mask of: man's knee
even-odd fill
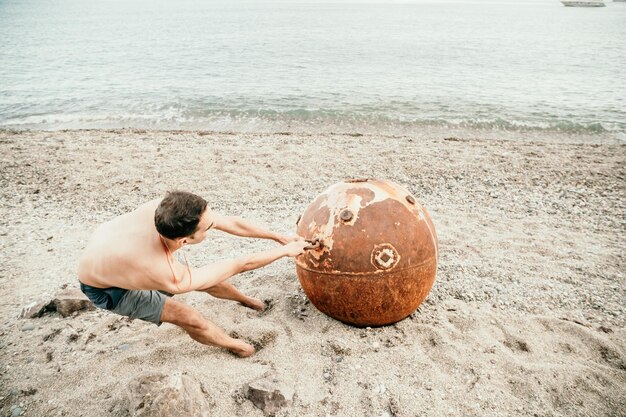
[[[165,303],[161,317],[161,321],[171,323],[181,327],[189,331],[202,331],[207,329],[208,325],[206,319],[195,309],[180,302],[168,298]]]

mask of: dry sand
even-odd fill
[[[626,147],[620,142],[526,141],[334,135],[237,134],[123,131],[0,132],[1,239],[0,306],[1,414],[10,415],[10,406],[22,404],[26,416],[126,416],[126,384],[141,371],[185,371],[203,381],[216,416],[262,416],[262,412],[241,396],[243,384],[271,370],[292,383],[296,393],[293,405],[278,412],[280,416],[555,416],[626,416],[626,310],[624,272],[626,268]],[[90,311],[65,319],[54,314],[31,320],[17,319],[23,305],[53,296],[64,285],[77,287],[76,262],[94,226],[176,187],[202,194],[219,213],[244,216],[283,232],[294,232],[297,217],[319,192],[337,181],[356,177],[386,178],[407,186],[430,211],[440,239],[440,262],[436,285],[417,313],[392,326],[360,330],[330,319],[308,304],[299,286],[293,261],[285,258],[263,269],[232,278],[232,282],[247,293],[274,302],[270,310],[262,314],[199,293],[179,296],[221,327],[264,345],[253,358],[239,359],[220,349],[201,346],[172,325],[156,326],[119,317],[104,311]],[[187,256],[195,266],[271,246],[273,242],[235,238],[214,232],[206,243],[190,249]],[[34,324],[34,330],[22,330],[25,324]]]

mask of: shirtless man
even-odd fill
[[[78,273],[81,289],[96,306],[133,319],[140,319],[160,325],[164,321],[181,327],[195,340],[203,344],[223,347],[242,357],[251,356],[255,351],[254,346],[229,336],[221,329],[203,317],[199,311],[171,297],[171,295],[195,291],[205,292],[215,297],[237,301],[250,308],[261,310],[265,307],[263,301],[244,295],[226,280],[233,275],[265,266],[284,256],[294,257],[303,253],[308,243],[298,236],[284,236],[256,226],[238,217],[225,217],[211,211],[204,199],[191,193],[176,191],[167,194],[163,200],[153,200],[128,213],[115,218],[96,229],[79,262]],[[178,261],[173,255],[182,246],[201,243],[212,228],[239,236],[271,239],[283,245],[273,249],[218,262],[198,268],[192,268]]]

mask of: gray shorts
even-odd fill
[[[116,307],[111,310],[114,313],[128,317],[132,319],[138,319],[154,323],[160,326],[162,323],[160,319],[166,299],[172,296],[172,294],[154,290],[127,290],[118,303]]]
[[[166,299],[174,295],[163,291],[149,290],[129,290],[115,287],[107,288],[97,288],[81,283],[80,286],[83,292],[96,306],[133,319],[139,319],[161,325],[160,319]]]

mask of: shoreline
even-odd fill
[[[0,134],[5,136],[20,135],[91,132],[100,132],[110,134],[144,134],[148,133],[159,134],[208,136],[214,135],[247,136],[302,136],[309,137],[332,136],[395,138],[410,138],[420,140],[433,140],[438,139],[467,140],[509,141],[520,142],[602,144],[621,144],[626,143],[626,132],[612,131],[596,133],[573,132],[552,130],[507,130],[458,127],[454,128],[437,126],[427,126],[423,129],[371,129],[371,126],[365,126],[361,129],[354,127],[347,128],[339,126],[335,129],[321,130],[317,129],[295,128],[289,126],[285,129],[269,130],[251,130],[247,129],[233,130],[226,129],[222,130],[175,128],[169,129],[133,127],[87,128],[20,129],[0,127]]]
[[[116,129],[94,130],[0,132],[0,195],[2,199],[0,285],[2,323],[0,327],[1,413],[10,414],[10,406],[23,403],[26,415],[96,415],[127,416],[126,385],[139,371],[188,372],[204,383],[214,415],[259,416],[263,413],[241,396],[242,385],[271,370],[290,382],[297,393],[293,404],[276,415],[353,416],[477,415],[554,416],[621,415],[626,401],[626,302],[624,296],[626,261],[626,143],[618,140],[599,142],[515,139],[467,138],[450,133],[445,137],[422,135],[231,133]],[[225,330],[260,343],[262,349],[250,359],[237,359],[220,350],[199,345],[173,326],[128,322],[105,311],[89,311],[66,319],[54,314],[30,320],[16,318],[24,305],[53,296],[64,285],[76,287],[75,264],[93,227],[173,188],[185,189],[203,195],[216,212],[250,218],[281,232],[294,232],[297,217],[318,193],[337,181],[362,177],[383,177],[406,186],[430,212],[440,240],[438,279],[419,311],[393,326],[359,330],[328,318],[306,302],[291,262],[285,260],[231,279],[244,292],[273,302],[271,310],[259,315],[234,304],[196,293],[180,296]],[[187,255],[194,266],[270,247],[272,242],[247,240],[215,233]],[[110,369],[106,374],[94,375],[94,369]],[[22,331],[24,323],[33,324],[34,330]],[[293,313],[304,307],[307,317]]]

